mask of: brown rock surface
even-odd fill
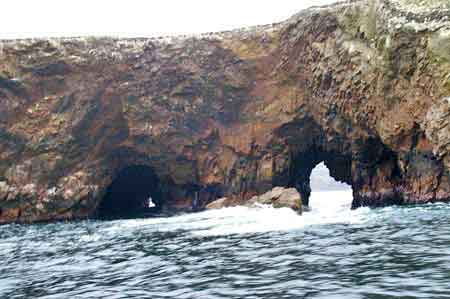
[[[110,185],[125,168],[140,164],[149,167],[158,178],[161,209],[166,211],[195,210],[218,198],[225,197],[247,200],[276,186],[296,187],[307,205],[309,194],[309,176],[314,166],[323,160],[334,178],[353,185],[354,207],[444,201],[450,201],[449,115],[450,77],[450,11],[437,0],[427,7],[415,0],[361,0],[308,9],[279,24],[194,37],[150,39],[79,38],[0,41],[0,223],[80,218],[95,215]]]
[[[205,208],[208,210],[212,210],[225,208],[228,207],[233,206],[228,199],[229,198],[223,197],[225,198],[222,198],[215,200],[212,202],[208,204],[207,204]]]
[[[302,214],[302,201],[300,193],[294,188],[275,187],[274,189],[259,196],[254,196],[246,203],[252,205],[258,204],[262,204],[271,205],[276,208],[290,208],[296,211],[300,214]]]

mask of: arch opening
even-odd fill
[[[120,171],[116,177],[108,187],[104,196],[97,210],[97,217],[101,219],[111,219],[134,218],[146,217],[154,215],[158,213],[162,210],[163,201],[163,197],[161,185],[159,178],[150,167],[142,165],[135,165],[124,168]]]
[[[314,214],[319,216],[323,219],[333,219],[336,217],[342,217],[342,212],[350,210],[352,208],[353,196],[353,191],[350,185],[336,180],[332,177],[328,168],[323,161],[313,168],[310,178],[311,194],[309,201],[309,210]]]
[[[319,191],[328,187],[334,189],[338,188],[338,186],[347,190],[352,190],[352,161],[350,156],[341,154],[334,152],[328,152],[315,148],[314,148],[306,152],[300,153],[294,156],[292,165],[290,171],[290,181],[289,185],[296,188],[302,196],[304,206],[309,206],[309,201],[313,187],[315,191]],[[318,171],[321,178],[318,182],[316,172]],[[319,184],[323,187],[317,188]],[[312,176],[314,170],[314,176]]]
[[[311,173],[310,178],[310,187],[312,193],[321,192],[344,191],[352,191],[352,187],[348,184],[344,182],[337,181],[331,176],[330,171],[323,161],[315,166]]]

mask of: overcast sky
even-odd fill
[[[294,14],[303,8],[335,2],[335,0],[203,0],[103,0],[2,0],[0,20],[0,38],[48,37],[53,36],[75,36],[98,35],[138,37],[183,34],[225,30],[252,25],[266,24],[283,20]]]

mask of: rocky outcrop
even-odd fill
[[[0,219],[1,223],[80,218],[95,215],[110,186],[123,170],[137,165],[147,167],[159,178],[151,184],[158,184],[158,203],[163,211],[199,210],[215,199],[225,197],[245,200],[279,186],[297,188],[306,206],[310,192],[309,176],[314,166],[324,161],[335,179],[353,185],[354,207],[450,201],[450,166],[448,125],[450,86],[450,13],[447,1],[383,0],[360,0],[305,10],[282,23],[201,36],[151,39],[78,38],[0,41]]]
[[[265,205],[271,205],[276,208],[290,208],[295,211],[302,215],[302,201],[300,193],[294,188],[288,188],[288,189],[281,187],[276,187],[268,192],[262,195],[252,197],[246,204],[252,205],[256,205],[260,204]]]
[[[213,209],[219,209],[227,207],[231,207],[241,205],[249,206],[249,207],[261,205],[270,205],[276,208],[289,208],[295,211],[301,215],[303,211],[302,206],[302,199],[300,194],[295,188],[291,188],[275,187],[270,191],[258,196],[253,196],[250,200],[246,200],[241,198],[241,201],[237,200],[233,198],[221,198],[210,203],[206,205],[206,209],[212,210]]]
[[[207,204],[205,208],[208,210],[213,210],[225,208],[229,207],[238,206],[239,204],[240,203],[233,204],[228,198],[224,197],[219,199],[218,199],[208,204]]]

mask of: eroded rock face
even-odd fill
[[[149,166],[158,177],[165,211],[198,210],[213,200],[223,197],[245,200],[279,186],[296,188],[307,205],[310,191],[309,176],[315,165],[324,161],[334,178],[352,185],[354,194],[354,207],[441,201],[449,201],[450,195],[447,115],[450,90],[450,13],[446,3],[438,0],[427,6],[416,0],[361,0],[306,10],[279,24],[202,36],[155,39],[116,39],[94,38],[0,41],[0,222],[70,219],[94,215],[109,185],[127,166],[140,165]]]

